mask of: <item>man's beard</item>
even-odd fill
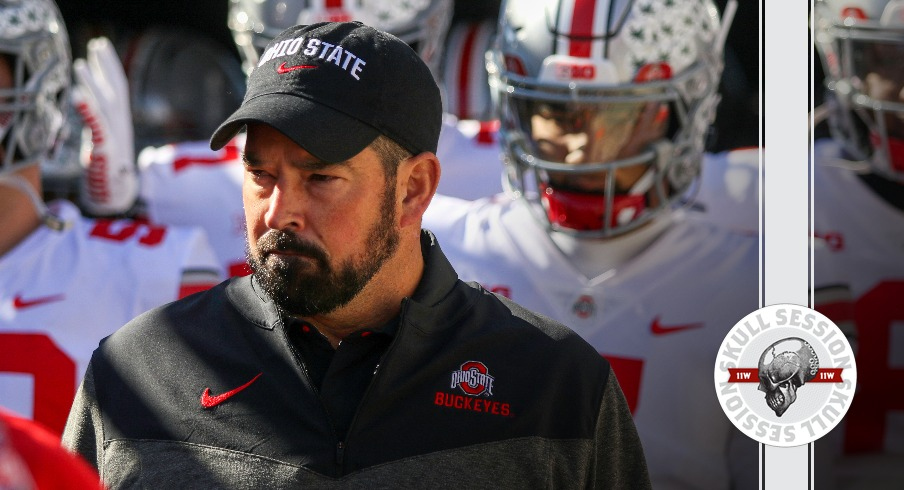
[[[368,283],[398,248],[399,234],[395,228],[395,185],[384,192],[382,206],[383,212],[380,219],[371,229],[366,242],[373,247],[362,252],[360,259],[350,258],[344,261],[335,269],[329,264],[327,253],[320,247],[300,240],[294,234],[280,230],[270,230],[257,241],[257,256],[247,247],[246,258],[254,273],[255,279],[283,313],[303,317],[332,312],[350,302]],[[304,257],[270,254],[275,251],[297,253]]]

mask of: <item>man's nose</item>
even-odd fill
[[[301,229],[304,225],[304,221],[303,212],[306,200],[303,190],[294,187],[285,182],[279,182],[274,187],[268,199],[268,208],[265,215],[265,223],[268,228],[280,230],[287,229]]]

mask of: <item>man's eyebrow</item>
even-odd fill
[[[301,170],[314,171],[321,171],[328,168],[338,166],[347,165],[350,161],[348,160],[332,163],[319,160],[312,160],[308,161],[297,161],[292,163],[293,166]],[[254,155],[243,151],[241,158],[243,165],[251,168],[263,165]]]
[[[242,162],[245,167],[254,167],[258,165],[258,164],[253,157],[249,157],[248,153],[242,152],[241,159]]]

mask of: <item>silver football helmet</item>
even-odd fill
[[[57,6],[50,0],[0,0],[0,184],[11,186],[28,195],[46,224],[59,230],[66,225],[51,214],[34,188],[14,172],[25,167],[44,164],[54,159],[63,139],[61,132],[64,127],[69,103],[71,58],[67,31]]]
[[[68,106],[68,97],[71,81],[70,75],[71,61],[67,31],[56,5],[51,0],[0,0],[0,54],[6,61],[5,83],[0,86],[0,142],[3,148],[3,157],[0,163],[0,176],[23,166],[38,164],[49,158],[58,147],[60,131],[63,127]]]
[[[178,141],[190,141],[207,139],[223,120],[239,106],[245,91],[245,78],[239,61],[231,50],[208,37],[189,29],[159,26],[145,30],[132,41],[126,65],[134,130],[136,152],[148,146],[157,146]]]
[[[592,0],[506,0],[502,6],[496,38],[486,60],[494,106],[500,119],[508,186],[515,194],[534,202],[538,217],[549,229],[586,237],[611,237],[637,228],[677,202],[699,175],[707,131],[714,119],[720,97],[717,91],[723,66],[723,44],[737,3],[729,2],[723,21],[711,0]]]
[[[256,66],[259,56],[269,41],[286,28],[299,24],[309,24],[326,21],[359,21],[376,28],[393,34],[413,47],[431,69],[435,78],[439,81],[440,58],[452,15],[453,0],[412,0],[401,2],[390,0],[365,0],[343,1],[309,0],[230,0],[228,24],[243,61],[243,66],[247,75]]]
[[[904,56],[904,0],[818,0],[814,6],[813,23],[817,48],[824,68],[827,100],[830,104],[829,128],[832,135],[853,158],[868,161],[875,172],[898,182],[904,182],[904,69],[901,61]]]

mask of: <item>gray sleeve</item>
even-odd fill
[[[103,457],[103,424],[100,411],[96,401],[94,381],[92,369],[90,363],[84,378],[77,392],[66,423],[62,437],[62,443],[64,447],[80,455],[96,469],[101,472]]]
[[[610,372],[602,399],[596,426],[595,452],[593,462],[592,487],[599,489],[650,489],[651,485],[645,458],[640,440],[625,398],[614,374]]]

